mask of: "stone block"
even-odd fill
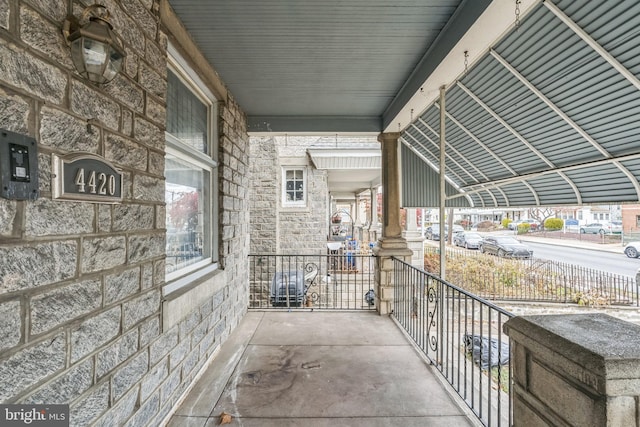
[[[123,304],[124,322],[123,322],[125,329],[128,329],[142,320],[152,315],[160,312],[160,304],[161,294],[160,290],[152,290],[130,301]]]
[[[164,203],[164,179],[162,179],[145,175],[135,175],[133,179],[133,193],[132,195],[135,200]]]
[[[0,28],[9,29],[9,21],[10,11],[9,0],[0,0]]]
[[[152,94],[162,100],[166,100],[167,84],[167,80],[145,63],[141,61],[140,68],[139,79],[140,83],[147,92]]]
[[[118,335],[120,329],[121,313],[120,307],[116,307],[104,312],[90,318],[71,330],[71,361],[73,362],[97,350],[103,345],[110,341]]]
[[[615,397],[611,397],[607,399],[607,426],[637,426],[637,421],[636,417],[638,412],[637,411],[636,396],[619,396]]]
[[[30,107],[29,102],[21,97],[12,95],[0,89],[0,123],[2,123],[2,128],[15,132],[24,134],[28,133],[28,126]]]
[[[190,349],[190,340],[187,336],[187,338],[180,342],[170,353],[170,358],[169,356],[170,364],[170,370],[173,372],[184,359],[188,353]]]
[[[147,149],[135,142],[135,141],[112,134],[106,134],[105,152],[105,156],[107,160],[111,161],[117,165],[139,170],[146,170],[147,166]]]
[[[149,361],[147,352],[142,352],[137,355],[128,361],[113,374],[111,381],[112,392],[114,399],[117,399],[124,395],[126,391],[139,381],[149,371]]]
[[[154,416],[159,410],[160,403],[160,399],[158,393],[156,393],[149,398],[148,401],[141,406],[126,424],[127,427],[142,427],[147,426]]]
[[[66,360],[66,336],[64,332],[32,344],[28,347],[8,357],[0,359],[0,385],[0,401],[7,402],[25,389],[32,386],[46,378],[51,376],[64,368]]]
[[[201,318],[199,311],[195,310],[182,321],[181,321],[179,325],[180,339],[185,339],[188,335],[200,322]]]
[[[161,127],[140,117],[135,117],[135,127],[134,134],[136,139],[139,143],[158,150],[164,150],[164,133]]]
[[[24,0],[38,10],[44,15],[48,17],[54,21],[58,21],[62,22],[65,18],[67,14],[67,2],[64,0]]]
[[[105,414],[95,422],[94,427],[120,427],[124,425],[126,420],[132,415],[135,409],[138,398],[138,392],[137,388],[134,388],[112,406],[110,411]]]
[[[163,359],[149,371],[149,373],[142,379],[140,395],[140,400],[145,401],[158,389],[160,385],[168,376],[169,372],[167,364],[167,359]]]
[[[166,109],[165,104],[151,97],[146,97],[146,108],[145,112],[148,119],[160,125],[160,124],[164,125],[166,118]]]
[[[83,240],[83,245],[82,268],[84,273],[88,273],[93,272],[110,269],[125,263],[126,247],[125,236],[108,236],[110,237],[88,238]]]
[[[31,334],[39,334],[59,326],[69,321],[99,309],[102,305],[102,285],[99,279],[95,279],[67,285],[33,297],[30,302]]]
[[[154,223],[154,206],[144,205],[123,204],[114,206],[114,214],[113,231],[148,230],[153,229]]]
[[[606,425],[606,420],[598,417],[598,413],[602,414],[602,404],[594,400],[580,390],[576,388],[562,377],[559,372],[554,372],[532,360],[530,367],[529,384],[529,392],[554,412],[559,415],[573,425],[580,426],[590,425],[590,421],[594,421],[596,425]]]
[[[149,151],[148,157],[149,159],[148,172],[152,174],[161,176],[164,175],[165,161],[163,153],[153,151]]]
[[[121,133],[128,136],[133,136],[133,113],[127,109],[123,109],[122,112],[121,129]]]
[[[178,328],[174,327],[169,331],[163,334],[154,342],[150,346],[150,360],[151,364],[154,364],[167,355],[178,343]]]
[[[125,45],[125,50],[127,54],[124,64],[123,69],[124,73],[131,78],[134,79],[137,77],[139,67],[139,63],[140,59],[138,54],[136,53],[137,51]]]
[[[109,405],[109,384],[105,382],[97,386],[86,396],[80,400],[73,403],[70,407],[70,426],[87,426],[92,425],[92,422],[105,411],[106,411]]]
[[[166,381],[162,384],[160,393],[161,399],[161,404],[163,404],[170,400],[175,391],[177,390],[180,385],[181,370],[177,370],[172,372]]]
[[[114,99],[115,99],[137,113],[142,114],[144,107],[144,95],[142,90],[138,85],[123,74],[119,74],[116,78],[107,85],[104,86],[105,91]]]
[[[112,205],[101,204],[98,209],[98,232],[107,232],[111,231],[112,211]]]
[[[93,119],[97,120],[104,126],[115,131],[119,130],[120,112],[120,106],[114,101],[95,89],[84,84],[74,80],[72,84],[71,103],[72,110],[77,114],[87,119]]]
[[[21,403],[32,404],[67,404],[89,389],[93,383],[93,359],[90,358],[77,365],[75,365],[44,386],[38,389],[21,401]]]
[[[109,7],[109,12],[111,13],[111,17],[110,21],[114,28],[117,29],[118,33],[127,44],[142,49],[144,46],[144,42],[145,38],[143,33],[137,24],[119,4],[113,3],[111,7]]]
[[[68,279],[76,275],[77,255],[77,243],[73,241],[61,241],[57,242],[45,243],[30,247],[0,247],[0,257],[4,262],[0,264],[0,294],[34,288]]]
[[[125,361],[138,351],[138,329],[129,332],[112,343],[106,348],[98,353],[96,359],[97,363],[96,368],[96,374],[99,379]]]
[[[67,85],[67,76],[59,69],[27,53],[15,46],[0,41],[0,57],[4,59],[0,63],[0,75],[2,75],[3,83],[19,88],[28,92],[39,98],[43,99],[54,104],[62,104],[64,98]]]
[[[0,341],[0,351],[16,346],[20,342],[22,333],[21,312],[21,305],[19,300],[11,300],[0,303],[0,336],[3,337]]]
[[[134,235],[129,238],[128,249],[129,247],[128,260],[130,264],[149,261],[162,256],[165,254],[165,234],[141,235]]]
[[[69,69],[73,69],[73,65],[69,53],[69,49],[66,45],[62,33],[59,28],[46,19],[41,15],[28,7],[22,6],[20,9],[20,36],[22,40],[35,50],[39,51],[56,62],[63,65]]]
[[[92,204],[77,202],[60,202],[44,198],[40,198],[32,203],[28,203],[26,207],[26,235],[30,237],[66,234],[85,234],[93,231],[93,225],[95,218],[95,210]]]
[[[153,264],[150,263],[142,266],[142,276],[141,280],[142,290],[147,289],[153,286]]]
[[[65,151],[84,151],[92,153],[98,153],[99,145],[101,137],[101,131],[99,127],[95,126],[89,126],[86,121],[78,119],[65,112],[47,106],[43,106],[40,113],[40,144]]]
[[[185,358],[182,367],[182,377],[185,378],[190,376],[193,372],[195,367],[199,365],[200,359],[200,354],[199,350],[196,346]]]
[[[130,2],[123,2],[123,7],[136,24],[140,27],[147,37],[153,40],[156,35],[157,27],[156,20],[149,9],[144,7],[140,2],[136,1]],[[158,66],[166,69],[166,64],[163,66]]]
[[[105,303],[110,304],[123,299],[140,291],[140,268],[135,268],[116,274],[105,276]]]
[[[156,316],[143,323],[140,327],[140,347],[145,347],[146,346],[157,337],[159,336],[160,332],[160,321],[159,316]]]
[[[191,344],[192,348],[195,348],[202,339],[203,339],[207,332],[208,328],[208,323],[205,319],[202,322],[195,327],[191,336]]]
[[[161,72],[162,76],[166,78],[167,59],[165,51],[152,40],[148,38],[146,41],[145,58],[151,67]],[[163,69],[165,74],[162,74]]]

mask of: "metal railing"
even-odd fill
[[[375,257],[356,253],[341,253],[324,255],[290,255],[256,254],[249,255],[250,267],[250,294],[249,309],[321,309],[344,310],[375,310],[374,278],[375,268]]]
[[[527,260],[512,260],[459,249],[447,248],[447,279],[478,296],[488,299],[511,301],[525,301],[571,303],[596,306],[611,305],[631,305],[640,306],[640,298],[634,278],[556,261],[535,259]],[[437,248],[425,248],[426,255],[438,253]]]
[[[509,339],[503,332],[503,325],[512,314],[464,290],[400,260],[394,259],[394,273],[395,295],[393,315],[428,359],[432,363],[485,426],[512,426],[511,393],[510,388],[511,380],[509,350]]]

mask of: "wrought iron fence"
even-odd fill
[[[375,256],[349,253],[321,255],[290,255],[256,254],[249,255],[250,267],[250,309],[322,309],[345,310],[375,310],[374,278],[375,268]]]
[[[512,422],[510,375],[509,339],[503,332],[503,323],[514,315],[464,290],[400,260],[394,258],[394,273],[395,295],[393,316],[478,418],[486,426],[510,426]]]
[[[513,260],[452,248],[447,248],[447,257],[451,262],[447,263],[447,279],[470,292],[483,298],[492,300],[535,301],[565,303],[574,303],[597,306],[610,305],[631,305],[640,306],[639,294],[634,278],[556,261],[535,259],[527,260]],[[437,254],[439,249],[428,247],[424,250],[427,256]]]

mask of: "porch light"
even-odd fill
[[[81,20],[72,15],[68,16],[64,23],[62,32],[71,50],[71,58],[78,72],[93,83],[105,84],[111,81],[121,70],[126,53],[123,48],[118,42],[109,20],[110,14],[104,5],[95,4],[84,9]],[[81,26],[79,21],[85,21],[89,16],[89,22]]]

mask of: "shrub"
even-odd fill
[[[491,221],[483,221],[479,223],[478,222],[477,227],[478,231],[490,231],[494,229],[495,228],[495,224]]]
[[[562,219],[558,218],[549,218],[545,220],[544,225],[545,230],[560,230],[562,229],[564,225],[564,221]]]
[[[508,228],[508,226],[512,221],[512,220],[508,218],[503,218],[501,222],[503,228]]]
[[[518,224],[518,234],[525,234],[530,231],[531,226],[529,223],[525,222],[523,223]]]

